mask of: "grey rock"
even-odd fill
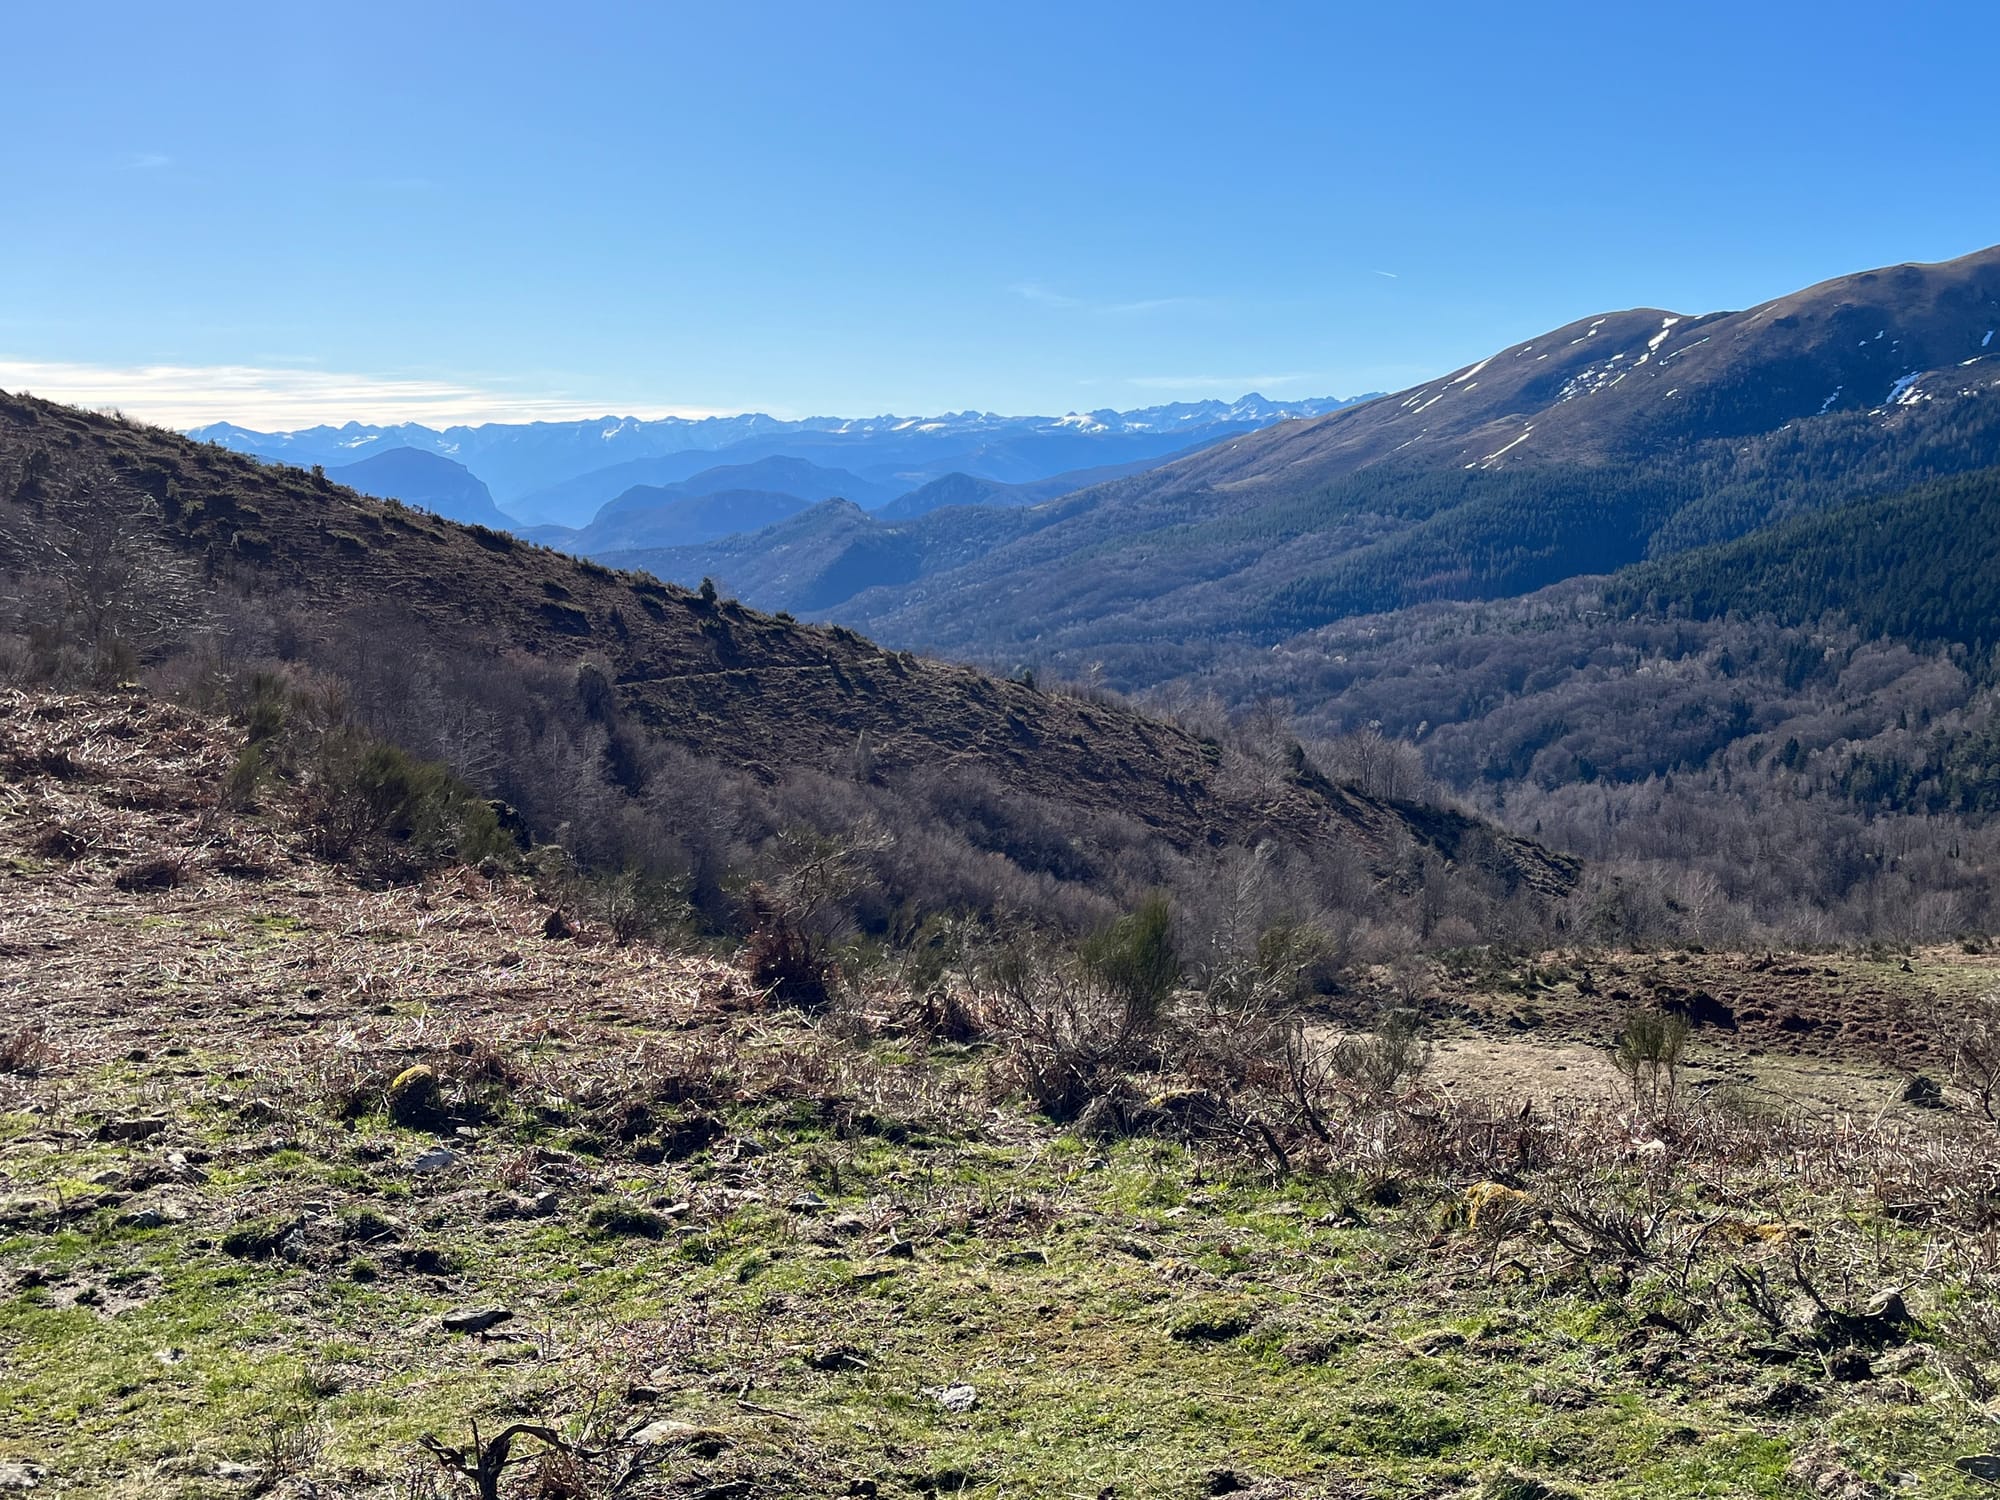
[[[978,1400],[976,1388],[968,1384],[956,1384],[943,1387],[926,1388],[923,1393],[928,1396],[943,1410],[957,1414],[969,1412],[976,1407]]]
[[[664,1419],[647,1424],[629,1439],[633,1444],[644,1447],[664,1447],[676,1449],[697,1457],[712,1458],[731,1446],[730,1438],[719,1431],[679,1421]]]
[[[37,1488],[46,1474],[45,1467],[31,1462],[15,1461],[0,1464],[0,1492],[25,1492]]]
[[[412,1170],[421,1173],[433,1173],[445,1171],[457,1166],[461,1160],[459,1154],[446,1147],[438,1146],[423,1151],[412,1161]]]

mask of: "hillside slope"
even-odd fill
[[[692,588],[707,576],[726,591],[766,609],[822,614],[837,612],[845,602],[872,590],[907,586],[974,561],[1052,519],[1043,508],[949,504],[900,521],[869,515],[847,501],[829,501],[760,530],[684,547],[603,552],[599,559],[620,566],[637,567]]]
[[[532,537],[573,553],[593,557],[636,549],[693,545],[764,528],[815,504],[838,498],[870,509],[903,494],[904,486],[866,480],[843,469],[830,469],[800,459],[773,457],[746,464],[714,466],[670,485],[633,485],[605,503],[582,529],[536,528]]]
[[[1210,450],[1155,478],[1156,490],[1288,488],[1403,456],[1403,461],[1444,467],[1496,469],[1542,463],[1602,461],[1648,455],[1674,440],[1745,436],[1833,412],[1868,412],[1950,398],[1961,386],[1988,386],[2000,370],[2000,246],[1948,262],[1890,267],[1837,278],[1739,312],[1692,315],[1640,308],[1580,319],[1436,380],[1318,420],[1288,422]]]
[[[1993,957],[1924,951],[1915,966],[1852,955],[1600,954],[1584,966],[1425,967],[1440,1036],[1431,1089],[1407,1112],[1315,1087],[1307,1118],[1283,1096],[1281,1058],[1189,994],[1172,1019],[1201,1043],[1133,1080],[1173,1112],[1123,1140],[1046,1119],[1021,1089],[1021,1043],[991,990],[962,990],[979,1045],[913,1025],[921,998],[884,974],[830,1025],[773,1005],[748,967],[700,947],[616,943],[595,923],[550,934],[548,902],[527,878],[454,865],[386,891],[319,855],[282,786],[253,811],[225,801],[240,726],[130,694],[6,693],[0,718],[0,1275],[0,1474],[40,1495],[386,1500],[471,1493],[438,1466],[472,1436],[543,1423],[564,1447],[547,1459],[522,1437],[498,1494],[677,1500],[1102,1494],[1175,1500],[1211,1490],[1268,1500],[1465,1494],[1464,1475],[1499,1474],[1488,1495],[1583,1494],[1610,1472],[1657,1495],[1862,1493],[1824,1443],[1832,1425],[1868,1477],[1954,1500],[1979,1492],[1952,1458],[1985,1449],[1992,1424],[1963,1386],[1994,1373],[1984,1328],[1992,1130],[1955,1091],[1948,1110],[1897,1104],[1911,1070],[1939,1068],[1952,1024],[1995,973]],[[1670,1128],[1640,1119],[1598,1045],[1605,990],[1705,1007]],[[1578,1248],[1567,1226],[1628,1225],[1633,1202],[1671,1191],[1651,1246],[1693,1292],[1626,1286],[1623,1243]],[[1809,1233],[1821,1265],[1866,1266],[1867,1279],[1787,1277],[1784,1247]],[[1775,1331],[1754,1291],[1816,1291]],[[1761,1115],[1723,1100],[1734,1090],[1794,1106]],[[1865,1315],[1870,1293],[1895,1285],[1897,1319]],[[1499,1176],[1515,1198],[1468,1199],[1465,1185]],[[1218,1061],[1260,1064],[1221,1098]],[[179,871],[165,887],[128,878],[148,860]]]
[[[1873,637],[1965,646],[1982,665],[2000,636],[2000,570],[1990,564],[2000,548],[2000,468],[1993,468],[1787,520],[1749,536],[1625,571],[1608,582],[1604,596],[1610,607],[1628,610],[1646,606],[1708,620],[1729,613],[1771,616],[1785,625],[1808,624],[1833,611]]]
[[[864,780],[895,785],[904,777],[974,773],[1003,794],[1135,826],[1183,851],[1274,837],[1301,847],[1334,845],[1379,858],[1411,837],[1446,854],[1477,831],[1471,821],[1442,814],[1412,815],[1303,774],[1249,783],[1230,775],[1220,746],[1125,708],[1041,693],[1029,686],[879,648],[844,630],[813,628],[530,546],[498,532],[470,529],[359,496],[298,470],[275,469],[209,445],[24,398],[0,398],[0,491],[14,494],[13,531],[70,521],[120,483],[150,498],[162,541],[217,582],[289,614],[280,636],[333,641],[379,677],[381,658],[418,680],[426,650],[460,681],[479,663],[511,656],[551,663],[601,662],[620,711],[658,742],[774,780],[791,769],[852,766],[865,758]],[[1553,891],[1568,880],[1568,867],[1522,842],[1493,836],[1510,879]]]
[[[1205,638],[1235,634],[1269,642],[1341,617],[1435,599],[1503,596],[1749,531],[1783,514],[1994,463],[2000,443],[2000,248],[1938,265],[1897,267],[1839,279],[1740,313],[1685,316],[1647,309],[1582,319],[1442,379],[1317,420],[1282,423],[1147,473],[1062,498],[1054,522],[953,572],[845,603],[838,616],[897,642],[1003,658],[1031,646],[1053,662],[1106,659],[1128,686],[1157,680],[1193,663]]]

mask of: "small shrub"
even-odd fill
[[[1379,1100],[1394,1097],[1415,1085],[1429,1066],[1432,1048],[1422,1034],[1420,1019],[1414,1011],[1395,1007],[1384,1014],[1371,1033],[1342,1037],[1332,1049],[1328,1060],[1334,1076],[1365,1097]]]
[[[1955,1085],[1977,1106],[1988,1121],[2000,1123],[2000,991],[1991,991],[1970,1002],[1953,1027],[1952,1079]]]
[[[1060,1123],[1078,1119],[1093,1102],[1127,1093],[1126,1075],[1147,1061],[1145,1043],[1150,1029],[1135,1024],[1129,1005],[1097,984],[1081,966],[1055,952],[1016,945],[1000,950],[975,969],[975,979],[986,1029],[1003,1048],[998,1077],[1020,1088],[1043,1114]]]
[[[755,984],[782,1005],[810,1011],[825,1010],[831,1002],[833,966],[822,942],[792,908],[762,884],[754,884],[745,892],[744,905],[753,926],[743,954]]]
[[[267,754],[263,745],[254,741],[242,747],[225,778],[222,795],[224,804],[232,809],[249,810],[255,806],[258,791],[268,770]]]
[[[1631,1014],[1612,1052],[1612,1062],[1631,1087],[1635,1101],[1658,1107],[1671,1104],[1678,1090],[1678,1070],[1691,1027],[1685,1016],[1644,1009]]]
[[[0,1034],[0,1074],[27,1077],[38,1076],[52,1064],[55,1054],[44,1027],[39,1023],[31,1022]]]
[[[496,810],[437,763],[420,760],[398,747],[350,728],[334,730],[321,738],[311,767],[305,813],[317,854],[336,860],[356,860],[386,874],[406,875],[449,862],[469,863],[512,855],[514,845],[501,828]]]

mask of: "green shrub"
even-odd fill
[[[396,873],[454,862],[471,863],[512,853],[512,843],[500,827],[497,812],[441,764],[419,759],[398,747],[351,728],[340,728],[323,735],[312,758],[306,814],[318,854],[335,859],[357,858]]]
[[[1180,977],[1182,969],[1173,943],[1171,911],[1164,894],[1148,897],[1139,907],[1085,943],[1082,956],[1089,973],[1124,1004],[1128,1021],[1144,1026],[1156,1020]]]
[[[1630,1083],[1636,1101],[1658,1105],[1671,1104],[1678,1090],[1678,1071],[1690,1029],[1686,1017],[1642,1009],[1631,1014],[1613,1051],[1612,1062]]]

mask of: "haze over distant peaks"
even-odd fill
[[[744,464],[775,456],[799,458],[851,472],[897,496],[955,471],[1009,484],[1030,483],[1070,470],[1153,459],[1289,418],[1325,415],[1366,397],[1275,402],[1254,393],[1235,401],[1178,402],[1124,412],[1105,409],[1054,416],[1009,416],[966,410],[934,416],[816,417],[787,421],[759,413],[693,419],[608,416],[590,420],[429,428],[420,424],[319,426],[287,432],[260,432],[225,421],[194,429],[189,436],[262,458],[306,467],[346,465],[398,447],[432,453],[462,464],[485,483],[500,507],[522,522],[584,526],[606,502],[637,485],[671,485],[719,464]]]

